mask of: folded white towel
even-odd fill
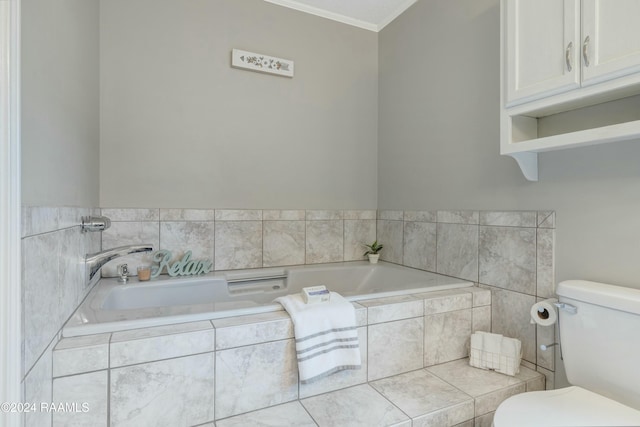
[[[499,366],[496,371],[504,374],[514,376],[521,370],[519,369],[521,360],[521,342],[517,339],[504,337],[502,340]]]
[[[293,321],[300,381],[304,384],[312,382],[339,371],[349,369],[360,369],[361,362],[355,312],[353,305],[336,292],[332,292],[330,301],[317,304],[305,304],[300,294],[279,297],[275,301],[281,304],[289,314]]]
[[[513,376],[519,373],[522,352],[520,340],[486,332],[479,331],[471,335],[470,344],[470,357],[469,361],[470,365],[478,368],[495,370],[501,373]]]

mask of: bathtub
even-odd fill
[[[300,292],[303,287],[322,285],[352,301],[473,286],[471,282],[388,263],[371,264],[357,261],[340,263],[218,272],[203,276],[183,278],[171,278],[163,276],[153,281],[142,283],[134,279],[132,284],[121,284],[115,279],[101,279],[65,325],[63,329],[63,336],[68,337],[126,330],[282,310],[281,305],[272,302],[277,297]]]

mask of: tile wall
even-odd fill
[[[545,374],[548,388],[553,388],[555,365],[555,347],[543,352],[538,346],[555,342],[555,328],[537,326],[530,323],[529,309],[535,302],[555,296],[554,279],[555,212],[551,211],[405,211],[387,210],[378,212],[377,229],[377,239],[385,245],[380,259],[471,281],[492,291],[490,326],[492,332],[520,339],[523,345],[523,364]],[[448,319],[447,324],[461,319]],[[490,330],[486,324],[481,329]]]
[[[23,392],[23,402],[52,402],[52,350],[59,338],[62,326],[84,298],[89,290],[85,285],[84,272],[84,258],[86,254],[100,251],[100,233],[80,233],[80,218],[86,215],[99,214],[99,209],[79,208],[24,207],[22,213],[22,280]],[[34,412],[25,414],[26,425],[47,425],[51,415],[44,413]]]
[[[215,270],[241,269],[348,261],[363,259],[364,249],[360,243],[371,243],[376,237],[376,210],[204,210],[182,209],[118,209],[104,208],[102,214],[112,219],[112,227],[103,233],[103,247],[108,248],[131,244],[150,243],[156,248],[171,250],[175,259],[180,259],[185,251],[192,250],[193,257],[213,261]],[[138,264],[151,263],[151,255],[137,254],[119,261],[128,263],[132,272]],[[103,275],[112,276],[116,274],[116,262],[103,269]]]

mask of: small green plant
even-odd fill
[[[369,249],[362,255],[365,256],[370,255],[370,254],[374,255],[379,253],[383,248],[383,245],[378,243],[377,240],[370,244],[364,244],[362,245]]]

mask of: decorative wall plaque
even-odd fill
[[[256,53],[249,52],[237,49],[232,49],[232,67],[273,74],[289,77],[293,77],[294,69],[294,62],[291,60],[284,59]]]
[[[153,257],[153,261],[158,263],[159,265],[153,268],[151,278],[154,278],[160,275],[165,268],[168,274],[172,277],[205,274],[213,270],[213,263],[209,260],[191,260],[192,253],[190,250],[186,252],[181,260],[171,263],[172,253],[167,250],[158,250]]]

